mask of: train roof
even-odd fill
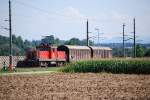
[[[94,50],[113,50],[109,47],[104,47],[90,46],[84,46],[70,45],[62,45],[58,47],[65,47],[69,49],[78,49],[89,50],[90,48]]]
[[[89,50],[91,49],[87,46],[83,46],[71,45],[63,45],[59,46],[59,47],[63,46],[68,48],[69,49],[80,49]]]
[[[88,46],[94,50],[113,50],[109,47],[102,47],[92,46]]]
[[[36,46],[36,48],[57,48],[57,46],[45,45],[38,45],[40,46]]]

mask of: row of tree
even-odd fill
[[[12,35],[12,41],[13,45],[12,52],[13,50],[13,55],[23,55],[24,54],[24,50],[28,47],[35,47],[31,44],[33,43],[27,40],[23,40],[21,37],[21,36],[16,37],[15,35]],[[9,38],[4,36],[1,36],[0,34],[0,56],[8,56],[9,54]]]
[[[150,48],[146,48],[143,46],[139,44],[137,44],[136,47],[136,57],[150,57]],[[113,56],[118,57],[123,57],[123,49],[121,48],[113,48]],[[125,56],[128,57],[133,57],[133,51],[134,53],[133,48],[125,48]]]
[[[58,46],[59,45],[86,45],[86,40],[84,39],[85,40],[81,40],[77,38],[73,38],[69,40],[65,41],[66,40],[60,40],[59,38],[55,38],[53,35],[47,36],[40,40],[32,40],[34,41],[23,40],[21,36],[18,36],[18,37],[14,35],[12,35],[13,51],[13,55],[24,55],[25,53],[25,49],[28,48],[34,48],[42,43],[47,44]],[[0,34],[0,56],[8,56],[9,54],[9,38],[4,36],[1,36]],[[90,45],[94,45],[94,43],[90,41]]]
[[[59,45],[65,44],[66,45],[83,45],[81,46],[86,45],[86,39],[81,40],[77,38],[71,38],[71,39],[66,41],[62,40],[61,40],[58,38],[56,38],[52,35],[48,36],[47,36],[42,39],[41,42],[45,44]],[[91,41],[90,40],[90,45],[94,45],[95,44]]]
[[[47,44],[56,45],[54,46],[63,45],[86,45],[86,39],[81,40],[77,38],[71,38],[71,39],[66,41],[64,40],[60,40],[59,38],[55,38],[53,35],[47,36],[46,35],[43,39],[39,40],[27,41],[29,40],[23,40],[21,36],[16,37],[18,36],[13,35],[12,37],[13,47],[13,55],[24,55],[25,53],[25,49],[28,48],[34,48],[42,43]],[[9,39],[8,37],[2,36],[0,34],[0,56],[8,56],[9,54]],[[150,49],[147,48],[142,45],[137,44],[139,45],[136,46],[136,56],[139,57],[150,56]],[[114,49],[113,47],[113,56],[120,57],[123,55],[122,48],[115,47]],[[126,53],[127,58],[128,57],[132,57],[133,55],[133,49],[131,48],[127,48],[125,49]],[[97,45],[95,44],[91,41],[90,40],[90,45]],[[111,47],[112,43],[111,45],[107,45]]]

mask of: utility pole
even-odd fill
[[[87,46],[89,46],[89,32],[88,27],[89,29],[88,23],[88,19],[87,21]]]
[[[125,57],[125,36],[124,32],[125,24],[123,22],[123,57]]]
[[[135,17],[133,20],[134,27],[133,25],[134,30],[133,34],[134,32],[134,58],[136,58],[136,44],[135,41],[136,41],[135,37],[136,39],[135,34]]]
[[[10,49],[9,62],[9,67],[12,71],[12,30],[11,17],[11,1],[9,0],[9,31],[10,41],[9,39],[10,44],[9,42]]]

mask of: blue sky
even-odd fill
[[[100,33],[100,37],[103,37],[103,39],[100,39],[100,43],[105,42],[109,43],[110,42],[121,42],[122,32],[122,24],[124,23],[126,24],[125,31],[126,35],[133,36],[133,18],[136,17],[136,28],[137,40],[143,40],[140,42],[150,43],[150,0],[12,0],[12,24],[13,34],[19,35],[23,37],[23,39],[33,40],[34,39],[41,39],[42,36],[53,35],[63,40],[67,40],[73,37],[76,37],[82,39],[86,38],[86,20],[89,19],[89,26],[90,36],[97,36],[98,32],[94,29],[99,27]],[[8,22],[3,21],[8,18],[8,0],[0,0],[0,34],[3,35],[8,36],[8,31],[1,28],[8,27]],[[96,38],[91,38],[91,40],[96,42],[99,40]],[[131,42],[133,41],[128,41]]]

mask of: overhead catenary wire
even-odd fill
[[[27,8],[30,9],[30,8],[38,12],[40,12],[44,14],[43,16],[42,14],[40,15],[48,18],[53,18],[54,16],[54,19],[56,15],[57,17],[55,18],[59,18],[64,17],[68,19],[74,20],[75,19],[71,17],[64,14],[60,12],[57,13],[57,12],[48,11],[42,8],[36,6],[29,3],[24,2],[19,0],[13,0],[13,3],[17,4],[22,5],[22,6]],[[32,18],[35,16],[29,15],[19,14],[19,16],[23,16],[25,18],[31,18],[32,16]],[[76,33],[74,34],[83,34],[80,32]],[[81,17],[80,19],[82,19]]]
[[[39,7],[37,7],[31,4],[23,2],[18,0],[14,0],[14,2],[24,6],[25,7],[31,8],[35,10],[40,12],[45,13],[51,16],[53,15],[57,15],[61,17],[69,18],[70,19],[75,19],[71,17],[60,13],[48,11]],[[85,20],[86,19],[80,18],[81,19]],[[28,15],[28,17],[29,17],[29,16]]]

